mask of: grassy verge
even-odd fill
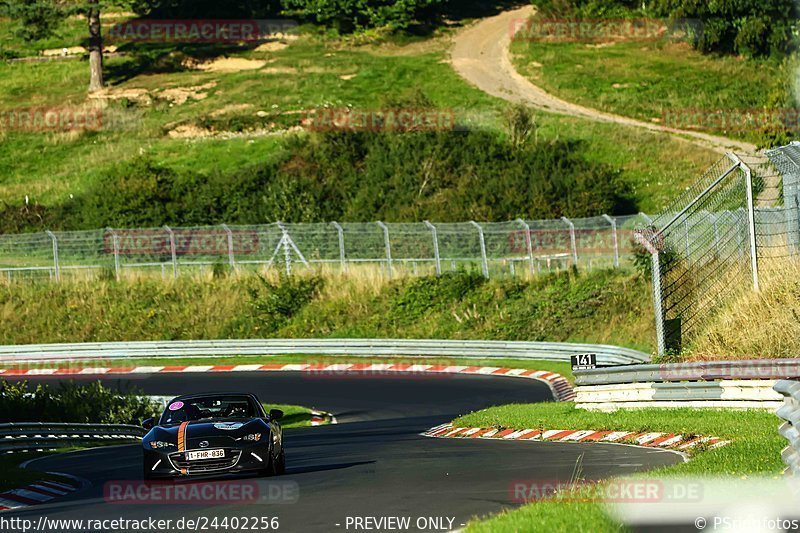
[[[640,275],[619,269],[581,273],[560,273],[528,279],[512,278],[486,280],[479,274],[457,273],[434,277],[396,279],[330,276],[268,281],[251,275],[226,279],[184,278],[174,281],[148,280],[113,282],[0,285],[0,344],[157,340],[251,338],[367,338],[482,339],[601,343],[621,345],[649,351],[652,340],[651,300],[647,283]]]
[[[719,311],[708,322],[683,358],[691,360],[714,360],[724,354],[725,359],[796,358],[800,352],[800,325],[797,314],[800,304],[800,264],[790,260],[763,260],[760,265],[760,292],[744,291],[738,296],[727,300]]]
[[[700,114],[680,115],[675,113],[686,110],[707,111],[726,110],[740,114],[746,111],[791,107],[790,61],[745,59],[738,57],[703,54],[692,49],[688,43],[650,39],[603,42],[545,42],[538,40],[519,40],[513,43],[514,60],[519,72],[545,89],[569,101],[601,110],[656,123],[678,116],[690,120],[668,125],[679,128],[709,131],[758,142],[759,138],[753,132],[756,128],[727,129],[714,126],[713,122],[699,120]]]
[[[271,409],[278,409],[284,411],[284,416],[280,421],[281,426],[286,429],[301,427],[307,427],[311,426],[312,410],[305,407],[293,405],[262,403],[267,412]]]
[[[29,484],[44,481],[52,481],[70,484],[75,483],[62,477],[34,470],[20,468],[19,465],[25,461],[59,452],[32,452],[30,453],[24,453],[7,455],[0,457],[0,469],[4,473],[0,478],[0,492],[22,487]],[[70,449],[60,450],[61,451],[69,451]]]
[[[598,413],[578,410],[571,404],[535,404],[531,405],[513,405],[490,408],[458,418],[453,423],[458,426],[518,428],[579,429],[645,431],[678,433],[720,437],[731,441],[729,445],[709,451],[697,450],[689,462],[656,470],[648,474],[652,476],[696,475],[748,476],[755,475],[776,475],[784,469],[779,455],[786,442],[777,433],[778,420],[773,413],[765,411],[741,411],[681,409],[650,409],[610,413]],[[532,523],[545,530],[597,531],[598,526],[603,530],[615,530],[620,527],[605,515],[601,504],[542,501],[480,521],[470,523],[468,531],[517,531],[529,529]]]

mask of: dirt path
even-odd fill
[[[756,147],[752,144],[723,137],[691,131],[680,130],[596,110],[562,100],[535,85],[518,73],[512,64],[510,56],[511,33],[516,21],[528,19],[534,13],[532,5],[506,12],[483,20],[462,30],[455,38],[450,60],[453,67],[460,76],[486,93],[512,102],[521,103],[549,112],[646,129],[655,132],[668,133],[718,152],[724,153],[732,150],[741,153],[756,153]]]

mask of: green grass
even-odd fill
[[[712,450],[697,449],[689,462],[655,470],[647,474],[655,477],[674,476],[776,476],[783,470],[780,453],[786,442],[778,433],[779,420],[772,412],[755,410],[747,411],[692,409],[649,409],[604,413],[590,412],[576,409],[573,404],[553,404],[513,405],[490,408],[458,418],[452,423],[461,427],[497,427],[521,429],[534,428],[561,429],[581,429],[666,432],[719,437],[731,441],[728,445]],[[581,531],[616,530],[620,527],[604,514],[602,504],[542,501],[480,521],[474,521],[469,524],[468,531],[516,531],[527,530],[534,524],[543,530],[564,530]]]
[[[751,60],[730,56],[704,55],[692,49],[688,44],[663,40],[632,40],[609,43],[519,41],[513,42],[514,62],[520,73],[550,92],[572,102],[648,122],[663,123],[664,114],[689,109],[708,111],[721,110],[757,110],[792,106],[789,62],[783,63],[775,59]],[[688,122],[682,129],[699,129],[754,141],[760,140],[756,135],[743,131],[726,131],[698,121],[695,128],[688,128],[694,123]]]
[[[186,56],[225,54],[239,58],[272,61],[266,66],[278,72],[258,70],[222,73],[187,70],[153,52],[154,60],[143,72],[141,56],[108,58],[106,65],[113,92],[136,89],[158,92],[164,88],[187,87],[215,83],[214,87],[201,91],[205,98],[172,105],[158,98],[150,105],[112,103],[106,111],[109,116],[134,116],[135,127],[110,127],[99,133],[68,134],[0,133],[0,172],[5,177],[0,185],[0,200],[19,204],[26,194],[32,202],[55,206],[91,188],[115,164],[143,154],[151,156],[155,162],[199,173],[227,173],[274,158],[287,147],[284,136],[231,139],[174,139],[164,133],[176,123],[195,123],[226,107],[225,119],[250,119],[258,112],[294,112],[322,107],[351,106],[370,109],[378,107],[387,96],[404,94],[417,87],[440,108],[454,109],[460,118],[473,117],[472,124],[499,131],[505,102],[486,95],[462,81],[446,63],[446,41],[433,40],[388,54],[383,46],[357,47],[306,36],[279,51],[184,49]],[[666,203],[666,199],[694,179],[717,157],[714,153],[665,135],[541,113],[538,119],[540,139],[576,139],[584,141],[589,158],[622,169],[634,188],[643,210],[654,212]],[[88,67],[85,61],[0,64],[0,111],[39,106],[82,105],[85,101]],[[231,108],[248,104],[246,109]],[[352,79],[341,78],[355,73]]]
[[[281,426],[286,429],[301,427],[311,427],[312,410],[306,407],[282,404],[274,404],[261,402],[268,413],[270,409],[278,409],[284,411],[284,416],[280,421]]]
[[[112,282],[19,283],[0,285],[0,344],[21,344],[153,340],[269,338],[389,338],[517,340],[596,343],[621,345],[650,352],[654,336],[649,285],[640,275],[623,270],[552,274],[531,279],[484,279],[478,274],[449,274],[444,276],[388,280],[379,276],[366,279],[358,275],[322,277],[322,287],[301,301],[285,280],[269,287],[253,275],[226,279],[190,278]],[[268,307],[279,301],[301,302],[290,310]]]
[[[55,475],[28,469],[19,468],[20,464],[26,461],[58,452],[27,452],[22,453],[0,456],[0,469],[4,473],[0,478],[0,492],[22,487],[32,483],[43,481],[52,481],[70,484],[74,484],[73,481]],[[71,448],[58,451],[68,451],[75,448]]]

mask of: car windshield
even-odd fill
[[[162,425],[207,419],[240,419],[257,417],[259,412],[252,398],[245,396],[207,396],[173,401],[168,406],[161,418]]]

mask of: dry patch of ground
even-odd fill
[[[150,91],[143,88],[113,88],[90,94],[89,97],[96,100],[119,100],[126,99],[141,105],[148,106],[152,104],[154,100],[165,100],[175,105],[182,105],[190,100],[198,101],[203,100],[208,97],[208,91],[217,85],[217,81],[212,81],[201,85],[188,87],[177,87]]]
[[[186,67],[207,72],[222,73],[227,73],[238,72],[248,70],[257,70],[265,67],[268,61],[242,58],[223,57],[209,61],[201,62],[193,60],[187,60],[183,63]]]

